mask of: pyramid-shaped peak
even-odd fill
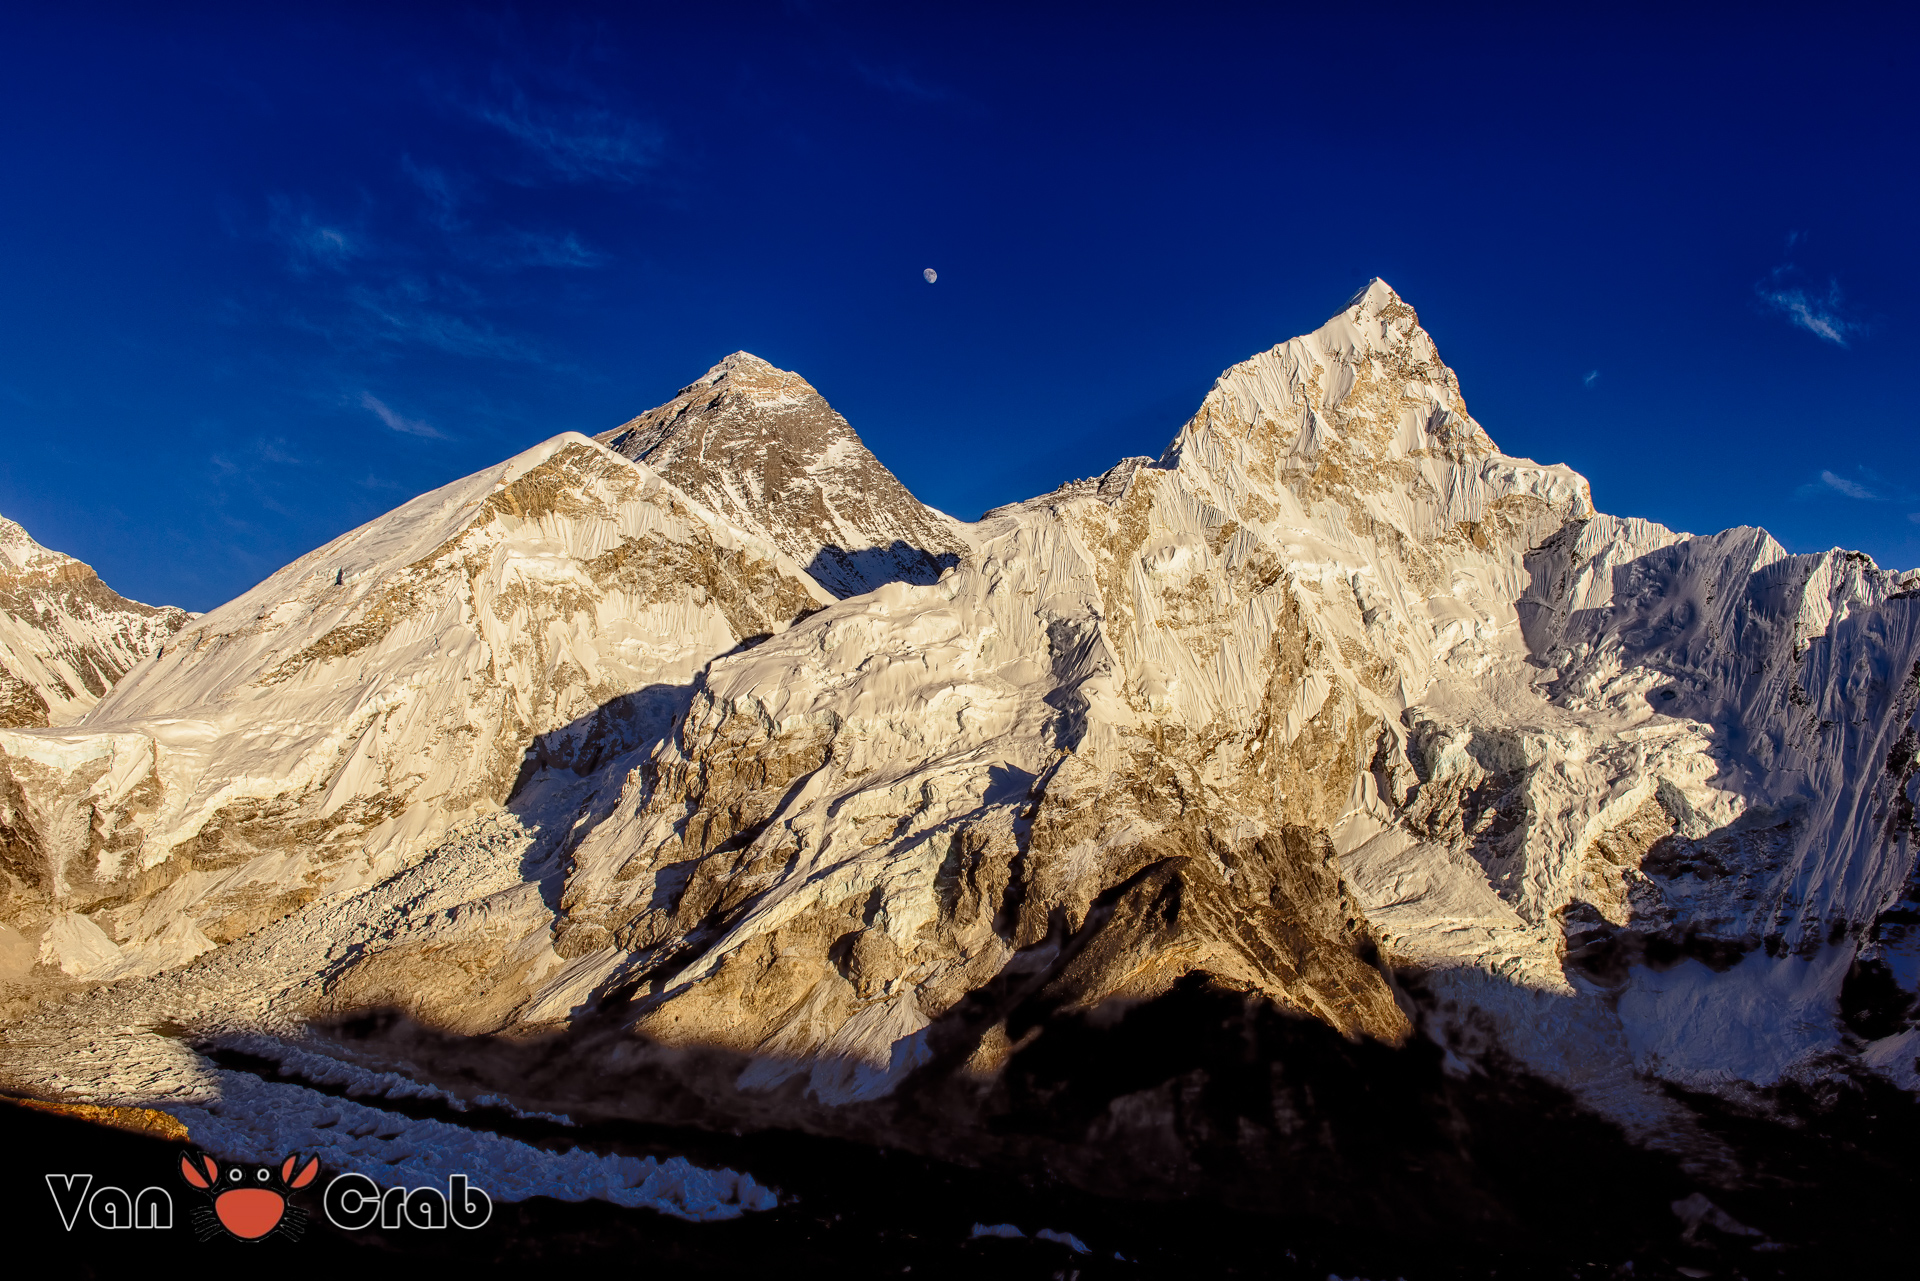
[[[1389,309],[1408,306],[1397,292],[1382,278],[1374,277],[1350,299],[1346,309],[1351,312],[1357,309],[1364,316],[1376,316]]]
[[[1350,299],[1346,307],[1304,340],[1324,354],[1350,360],[1364,353],[1394,352],[1414,363],[1440,363],[1430,336],[1421,327],[1417,313],[1385,280],[1376,277]]]
[[[710,368],[700,380],[681,391],[681,396],[702,388],[719,388],[757,400],[766,400],[796,397],[818,397],[819,393],[800,374],[780,368],[749,352],[742,350],[732,353]]]
[[[1387,282],[1375,276],[1367,286],[1354,295],[1342,312],[1323,326],[1322,333],[1346,327],[1371,339],[1362,345],[1373,346],[1382,341],[1392,344],[1409,340],[1421,331],[1417,312]]]
[[[1161,457],[1165,467],[1186,456],[1195,436],[1217,431],[1241,441],[1256,424],[1267,423],[1287,438],[1276,445],[1289,460],[1332,458],[1337,439],[1358,447],[1356,456],[1365,460],[1406,457],[1441,446],[1491,454],[1497,447],[1467,412],[1457,376],[1447,367],[1413,309],[1384,280],[1375,277],[1342,310],[1312,332],[1281,343],[1223,371],[1197,413]]]
[[[616,452],[646,464],[677,487],[748,530],[761,533],[805,568],[829,591],[844,598],[895,579],[928,584],[966,548],[947,517],[922,505],[869,451],[851,427],[805,379],[743,350],[726,357],[669,401],[596,438]]]

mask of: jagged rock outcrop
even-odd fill
[[[666,403],[597,438],[619,453],[646,463],[673,484],[727,518],[775,543],[837,597],[857,595],[888,582],[930,583],[967,553],[964,532],[953,520],[919,502],[867,448],[845,420],[800,375],[778,369],[748,352],[735,352]]]
[[[150,606],[126,599],[108,588],[90,567],[74,558],[38,545],[18,523],[0,517],[0,728],[66,725],[80,718],[105,695],[111,686],[193,617],[181,608]]]

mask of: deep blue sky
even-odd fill
[[[1442,5],[1098,8],[816,4],[727,8],[671,6],[298,6],[6,6],[0,32],[0,509],[136,598],[209,609],[337,532],[564,429],[599,432],[658,402],[740,347],[807,376],[921,498],[964,518],[1165,444],[1223,367],[1320,323],[1375,274],[1409,299],[1462,379],[1470,408],[1504,449],[1584,471],[1602,508],[1699,532],[1762,523],[1793,550],[1856,546],[1892,568],[1920,565],[1920,341],[1915,23],[1894,9],[1669,12],[1551,5],[1449,17]]]

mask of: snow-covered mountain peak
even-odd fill
[[[0,726],[41,726],[76,721],[122,676],[189,619],[187,612],[174,607],[152,607],[122,597],[103,584],[92,568],[76,558],[42,546],[18,523],[0,516]]]
[[[45,584],[57,581],[77,581],[95,576],[92,568],[72,556],[42,546],[17,522],[0,515],[0,584],[16,589],[34,582]]]
[[[1457,535],[1482,543],[1481,524],[1495,511],[1511,519],[1527,507],[1527,526],[1593,514],[1588,482],[1569,468],[1505,456],[1468,412],[1457,381],[1411,307],[1383,281],[1375,280],[1341,312],[1312,332],[1292,339],[1226,369],[1160,459],[1159,469],[1176,469],[1234,521],[1267,529],[1310,524],[1326,535],[1329,520],[1346,528],[1335,541],[1348,542],[1365,525],[1364,539],[1393,561],[1426,559],[1422,546]],[[1419,578],[1444,572],[1437,562],[1415,570]],[[1390,544],[1380,545],[1379,534],[1394,530]]]
[[[75,729],[0,730],[0,919],[32,945],[43,990],[169,968],[216,947],[234,949],[181,972],[181,1019],[247,1031],[399,1005],[430,1026],[510,1036],[615,1018],[639,1038],[583,1039],[533,1077],[496,1082],[517,1107],[555,1113],[632,1104],[609,1088],[636,1043],[729,1122],[834,1127],[833,1110],[907,1089],[914,1114],[987,1127],[1046,1060],[1073,1090],[1107,1089],[1084,1030],[1200,997],[1264,1003],[1353,1036],[1402,1041],[1418,1021],[1458,1059],[1497,1050],[1641,1134],[1674,1132],[1682,1106],[1641,1079],[1765,1085],[1846,1057],[1914,1089],[1920,775],[1920,590],[1851,552],[1791,555],[1756,528],[1698,537],[1596,513],[1580,475],[1499,452],[1408,303],[1377,279],[1325,324],[1226,369],[1168,449],[959,525],[916,501],[807,381],[742,351],[599,441],[566,434],[347,533],[171,639]],[[177,1096],[114,1074],[139,1055],[91,1048],[96,1029],[131,1026],[104,1004],[0,1043],[0,1066],[54,1094],[179,1106]],[[1084,1098],[1119,1151],[1217,1152],[1212,1125],[1183,1131],[1183,1075]],[[1840,998],[1854,972],[1900,994],[1865,1023]],[[410,1071],[454,1085],[468,1068],[451,1042]]]
[[[788,558],[633,462],[576,433],[564,433],[501,463],[416,498],[315,550],[179,632],[75,725],[64,730],[0,731],[0,749],[16,789],[0,817],[28,855],[0,867],[16,927],[49,928],[46,957],[70,974],[141,971],[172,965],[275,919],[324,892],[346,892],[413,859],[452,824],[507,802],[529,757],[572,769],[660,732],[704,664],[748,639],[776,632],[832,599]]]
[[[1310,455],[1326,447],[1331,415],[1350,420],[1342,426],[1364,426],[1358,438],[1372,455],[1405,457],[1438,447],[1484,454],[1496,452],[1493,443],[1467,413],[1456,375],[1441,359],[1433,340],[1420,325],[1416,311],[1378,278],[1343,310],[1315,331],[1280,344],[1227,369],[1220,377],[1195,420],[1198,424],[1225,415],[1248,427],[1264,419],[1281,428],[1293,428],[1300,453]]]
[[[19,523],[0,516],[0,556],[16,570],[25,569],[43,563],[52,558],[71,559],[50,551],[37,543]]]
[[[929,583],[967,551],[967,539],[954,521],[920,503],[868,449],[852,428],[805,379],[741,350],[725,358],[666,403],[597,438],[618,453],[647,463],[664,477],[734,521],[769,538],[836,596],[858,595],[889,581]]]

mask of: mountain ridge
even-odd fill
[[[599,439],[564,435],[346,534],[187,630],[71,729],[0,732],[12,808],[6,920],[43,963],[9,981],[42,995],[87,990],[61,1027],[129,1027],[127,976],[153,974],[203,1038],[350,1075],[377,1060],[392,1089],[475,1090],[446,1043],[346,1040],[325,1029],[381,1008],[473,1043],[565,1045],[531,1076],[488,1083],[526,1110],[658,1118],[661,1098],[695,1099],[713,1125],[786,1125],[912,1146],[950,1143],[913,1112],[931,1099],[953,1134],[1027,1133],[1041,1076],[1086,1094],[1071,1151],[1152,1150],[1162,1193],[1224,1162],[1274,1174],[1308,1096],[1282,1089],[1220,1129],[1183,1103],[1186,1076],[1119,1081],[1068,1049],[1143,1012],[1231,1002],[1362,1044],[1438,1047],[1450,1069],[1529,1072],[1636,1138],[1709,1168],[1726,1154],[1672,1087],[1728,1096],[1864,1074],[1913,1092],[1920,935],[1911,932],[1920,763],[1920,574],[1890,575],[1855,553],[1791,554],[1753,528],[1697,537],[1597,512],[1577,472],[1500,453],[1410,306],[1378,279],[1324,326],[1224,370],[1158,461],[1137,458],[959,526],[913,500],[804,381],[737,352],[666,404]],[[160,1108],[208,1086],[136,1032],[104,1049],[63,1051],[29,1001],[0,1070],[16,1086]],[[819,569],[823,550],[901,545],[949,548],[953,563],[889,561],[869,588]],[[408,914],[424,859],[438,869],[433,913]],[[1861,973],[1896,994],[1859,1016]],[[119,1065],[143,1054],[175,1064],[144,1078]],[[1180,1069],[1217,1082],[1240,1070],[1205,1061]],[[220,958],[245,941],[245,988]],[[267,1124],[235,1117],[236,1146]]]

